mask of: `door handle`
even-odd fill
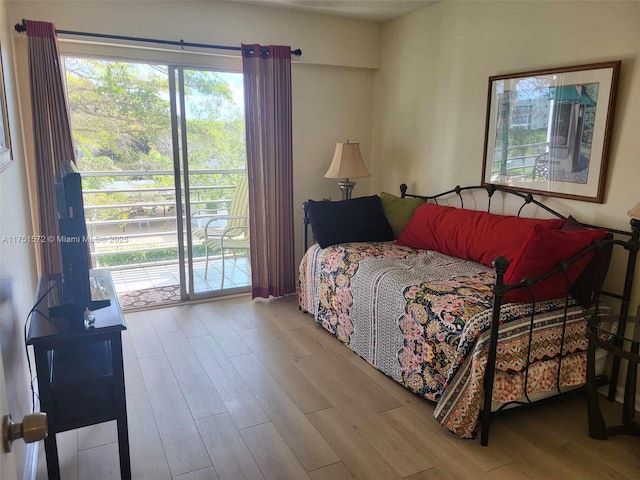
[[[12,446],[12,442],[20,438],[26,443],[32,443],[46,438],[48,433],[47,418],[46,413],[40,412],[24,415],[22,423],[14,423],[11,418],[11,415],[4,415],[2,425],[2,432],[4,451],[11,452]]]

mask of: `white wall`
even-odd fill
[[[546,199],[552,207],[575,216],[581,221],[629,230],[629,220],[625,213],[640,200],[640,138],[638,134],[640,122],[640,2],[562,2],[444,1],[383,25],[381,69],[375,77],[371,191],[397,191],[399,183],[406,182],[413,192],[432,194],[460,185],[479,185],[481,178],[488,79],[492,75],[621,59],[622,63],[604,205],[560,199]],[[622,265],[613,264],[607,283],[621,284],[624,273]],[[640,299],[640,276],[638,274],[633,297],[636,304]]]
[[[55,1],[37,2],[10,1],[9,15],[12,25],[23,18],[53,22],[58,29],[82,31],[228,45],[237,45],[241,43],[286,44],[303,50],[303,56],[295,60],[292,68],[293,90],[294,193],[296,219],[296,260],[301,258],[302,211],[299,206],[306,199],[341,198],[335,181],[322,178],[331,160],[336,141],[361,141],[365,163],[369,160],[374,69],[378,66],[380,26],[374,23],[321,15],[218,2],[59,2]],[[159,53],[146,50],[129,50],[60,41],[61,52],[86,53],[101,53],[124,58],[171,58],[175,61],[241,70],[239,56],[216,57]],[[28,86],[26,40],[24,34],[15,38],[21,85]],[[28,92],[23,88],[21,94],[25,119],[25,132],[30,132]],[[368,178],[356,185],[356,194],[367,194]],[[34,154],[28,149],[27,156],[29,162]]]
[[[4,240],[0,242],[0,278],[10,278],[12,298],[0,308],[0,335],[10,411],[15,421],[20,421],[23,415],[29,413],[31,406],[29,387],[29,376],[27,370],[22,328],[24,320],[34,301],[35,285],[35,258],[32,244],[7,240],[15,236],[32,235],[26,183],[26,174],[23,151],[23,141],[17,102],[16,85],[9,22],[6,11],[6,4],[4,0],[0,0],[0,44],[2,48],[2,56],[14,163],[0,173],[0,235]],[[24,442],[14,442],[14,448],[16,453],[18,476],[22,476],[25,447]],[[0,412],[3,415],[10,412]]]
[[[14,23],[19,23],[23,18],[51,22],[59,29],[164,39],[240,46],[241,42],[252,43],[290,45],[303,50],[302,62],[335,65],[375,68],[379,62],[379,42],[380,26],[376,23],[316,14],[232,3],[221,1],[123,1],[119,0],[107,1],[37,1],[9,0],[9,18]]]

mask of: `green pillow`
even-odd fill
[[[400,198],[390,193],[382,192],[380,195],[383,210],[388,221],[392,228],[395,238],[399,236],[405,226],[410,219],[417,208],[425,202],[425,200],[420,198]]]

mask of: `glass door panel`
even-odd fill
[[[88,233],[95,241],[91,244],[94,267],[110,267],[118,293],[130,293],[133,301],[140,303],[132,292],[162,288],[171,293],[170,301],[248,290],[250,283],[248,243],[243,84],[241,74],[148,63],[90,58],[64,57],[67,93],[78,166],[82,172]]]
[[[163,297],[173,301],[179,300],[176,200],[173,184],[173,168],[169,101],[166,65],[103,59],[65,56],[63,60],[71,124],[78,169],[82,172],[85,213],[94,268],[110,268],[118,294],[128,294],[130,305],[137,307],[153,303],[140,300],[141,295],[133,293],[164,288]]]
[[[181,146],[177,149],[176,178],[182,179],[176,187],[181,200],[180,213],[181,259],[184,295],[191,298],[248,290],[250,283],[248,212],[242,81],[241,74],[216,72],[208,70],[179,67],[171,67],[174,103],[174,142]]]

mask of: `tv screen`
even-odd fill
[[[61,315],[72,316],[79,319],[82,325],[82,314],[86,308],[93,310],[109,304],[109,302],[92,302],[91,297],[90,279],[89,240],[87,233],[84,212],[84,205],[82,191],[81,176],[72,162],[64,162],[60,165],[54,181],[59,229],[58,244],[60,248],[62,263],[62,279],[60,292],[53,304],[48,305],[51,316]]]

